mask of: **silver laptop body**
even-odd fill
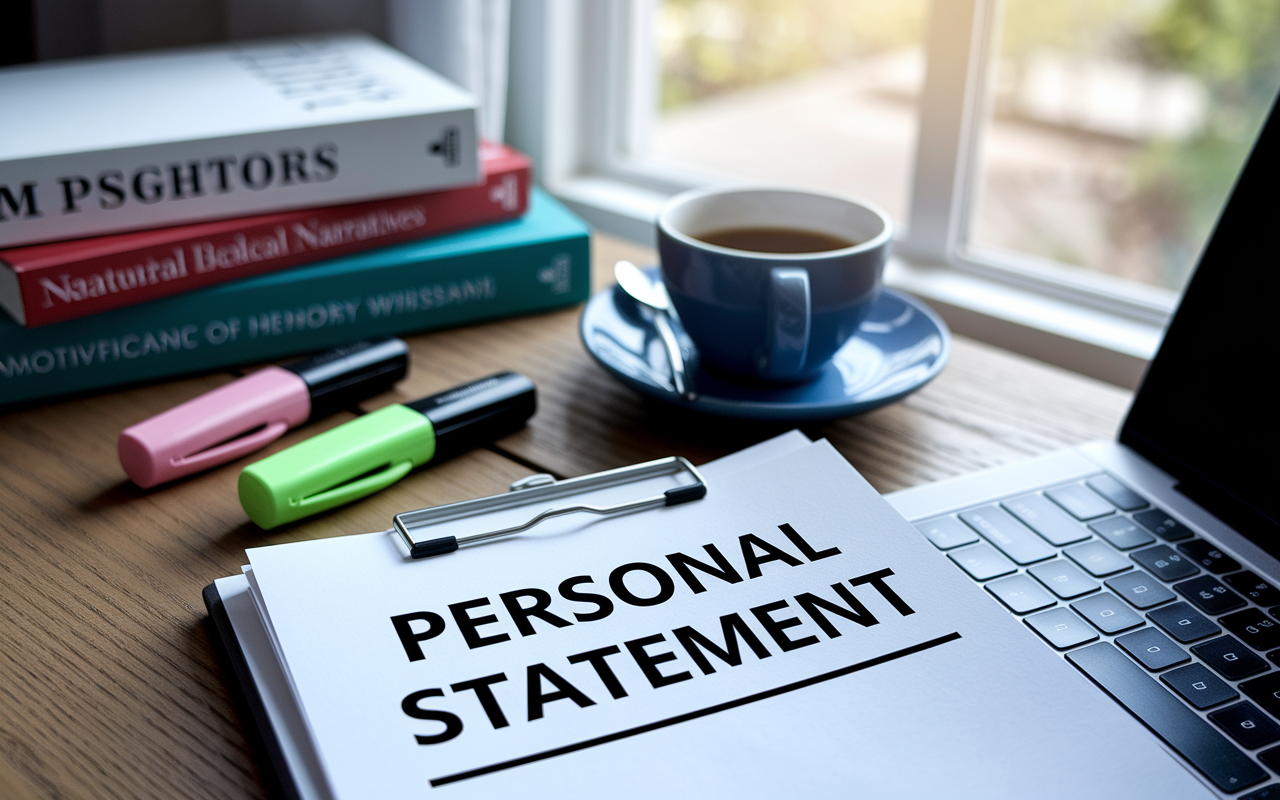
[[[1028,636],[1038,636],[1146,725],[1173,757],[1221,797],[1280,798],[1280,568],[1274,457],[1276,442],[1274,383],[1277,336],[1268,290],[1276,262],[1274,226],[1254,218],[1271,216],[1280,172],[1280,125],[1273,107],[1116,441],[1095,443],[1016,464],[891,494],[887,498],[940,552],[1026,624]]]

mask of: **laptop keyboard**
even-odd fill
[[[916,528],[1048,644],[1134,714],[1224,793],[1251,790],[1239,800],[1280,797],[1280,783],[1269,783],[1280,765],[1280,591],[1182,522],[1176,520],[1110,475],[1101,473],[1087,479],[1013,497],[917,523]]]

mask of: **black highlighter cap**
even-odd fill
[[[281,367],[296,373],[307,384],[311,399],[311,420],[317,419],[351,406],[360,401],[389,389],[407,374],[409,363],[409,348],[405,342],[396,337],[353,342],[309,358],[286,364]]]
[[[441,460],[488,443],[519,429],[536,412],[536,387],[530,379],[516,372],[503,372],[406,404],[429,419],[434,429],[436,438],[436,451],[432,461]]]

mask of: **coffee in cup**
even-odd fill
[[[822,252],[852,247],[859,243],[821,232],[797,228],[761,227],[728,228],[700,233],[695,238],[712,245],[736,250],[773,253],[801,253]]]
[[[717,369],[748,378],[795,383],[815,379],[842,345],[855,334],[877,297],[893,228],[888,215],[873,204],[840,195],[798,189],[749,187],[695,190],[670,199],[659,215],[658,236],[663,280],[683,326],[698,348],[702,359]]]

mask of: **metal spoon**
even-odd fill
[[[676,392],[685,400],[692,401],[697,399],[697,394],[692,388],[678,341],[670,325],[671,302],[662,282],[654,282],[633,263],[623,260],[615,264],[615,276],[623,291],[638,303],[652,311],[654,323],[663,342],[671,369],[673,384]]]

